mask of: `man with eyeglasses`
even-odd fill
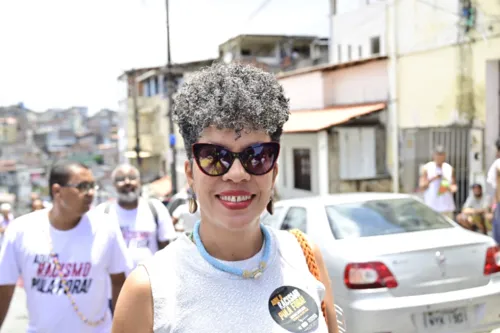
[[[129,265],[126,246],[118,228],[106,222],[107,217],[101,212],[90,210],[96,187],[94,178],[89,168],[77,162],[64,161],[57,163],[52,167],[49,178],[49,189],[53,204],[52,208],[39,210],[20,217],[13,221],[7,230],[0,254],[0,328],[5,318],[18,277],[22,276],[26,293],[29,316],[28,332],[90,332],[95,333],[111,331],[111,314],[108,304],[108,295],[112,294],[113,304],[115,304],[124,281],[126,269]]]
[[[117,194],[117,201],[100,204],[96,209],[100,210],[108,214],[119,226],[129,250],[133,263],[132,270],[138,264],[151,256],[157,251],[165,247],[168,243],[176,238],[176,232],[173,225],[172,219],[168,211],[161,201],[152,198],[148,199],[141,198],[141,187],[140,174],[137,168],[128,164],[124,164],[117,167],[112,173],[112,178]]]

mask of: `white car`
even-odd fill
[[[280,229],[300,228],[321,248],[332,282],[336,304],[343,310],[343,319],[349,333],[379,333],[447,332],[452,333],[487,332],[500,327],[500,249],[492,238],[466,230],[453,221],[435,212],[413,196],[409,195],[386,193],[354,193],[279,201],[275,205],[275,213],[271,215],[265,213],[262,219],[264,223]]]

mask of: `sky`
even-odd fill
[[[118,109],[118,76],[127,69],[152,66],[160,66],[166,64],[166,34],[165,1],[159,0],[0,0],[0,106],[10,105],[22,102],[27,108],[37,111],[75,106],[88,106],[91,114],[102,108]],[[265,0],[170,0],[170,27],[172,60],[177,63],[212,58],[218,55],[218,45],[239,34],[263,34],[314,35],[329,37],[329,0],[269,0],[259,13],[251,19],[252,14],[263,4]]]

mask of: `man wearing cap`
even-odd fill
[[[455,209],[455,205],[453,195],[457,190],[455,176],[453,167],[449,164],[445,162],[446,158],[445,148],[441,146],[437,146],[434,152],[432,161],[425,164],[420,180],[420,186],[424,191],[424,202],[430,207],[436,211],[448,217],[453,219]]]
[[[483,194],[482,186],[476,183],[472,185],[472,191],[466,200],[462,208],[462,212],[457,217],[457,222],[465,228],[475,231],[479,231],[486,235],[488,230],[486,222],[492,220],[492,215],[490,211],[491,202],[487,196]]]

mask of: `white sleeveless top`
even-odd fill
[[[447,212],[451,212],[455,211],[455,205],[452,193],[448,192],[440,195],[438,192],[440,185],[440,180],[435,180],[430,183],[428,188],[424,194],[424,199],[425,203],[436,211],[442,213]],[[451,183],[452,181],[452,177],[453,169],[449,163],[443,163],[441,167],[438,167],[435,162],[428,162],[424,167],[427,173],[427,178],[430,179],[434,177],[439,173],[441,173],[443,179],[445,179]]]
[[[328,333],[327,327],[321,311],[321,304],[325,291],[324,285],[310,273],[301,248],[295,237],[288,232],[269,228],[272,242],[268,267],[259,279],[245,279],[216,269],[201,257],[194,243],[185,234],[156,254],[144,264],[150,278],[154,307],[154,333],[186,333],[190,332],[245,333],[261,333],[307,332]],[[262,256],[262,250],[249,260],[223,263],[245,269],[254,270]]]

